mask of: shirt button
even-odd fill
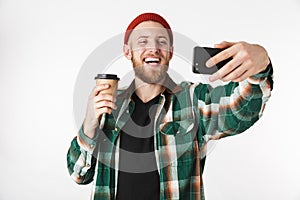
[[[129,110],[127,108],[126,113],[129,114]]]
[[[116,126],[114,130],[117,131],[118,131],[118,128]]]
[[[93,148],[95,146],[91,144],[90,147],[91,148]]]

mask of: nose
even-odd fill
[[[160,49],[159,45],[157,41],[149,41],[147,45],[146,49],[152,52],[159,52],[160,50]]]

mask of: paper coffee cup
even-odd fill
[[[118,83],[119,79],[117,75],[113,74],[97,74],[96,78],[95,76],[96,84],[96,85],[105,84],[109,84],[110,86],[109,88],[101,91],[100,93],[103,94],[108,94],[115,95],[116,91],[118,87]]]

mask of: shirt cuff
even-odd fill
[[[98,135],[97,130],[94,137],[95,138],[89,138],[88,135],[87,137],[83,131],[83,127],[82,125],[79,131],[79,133],[78,142],[81,147],[87,151],[93,151],[96,145],[98,137]]]

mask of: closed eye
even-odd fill
[[[138,44],[140,45],[144,45],[147,44],[147,40],[145,39],[140,39],[139,41],[138,39]]]

